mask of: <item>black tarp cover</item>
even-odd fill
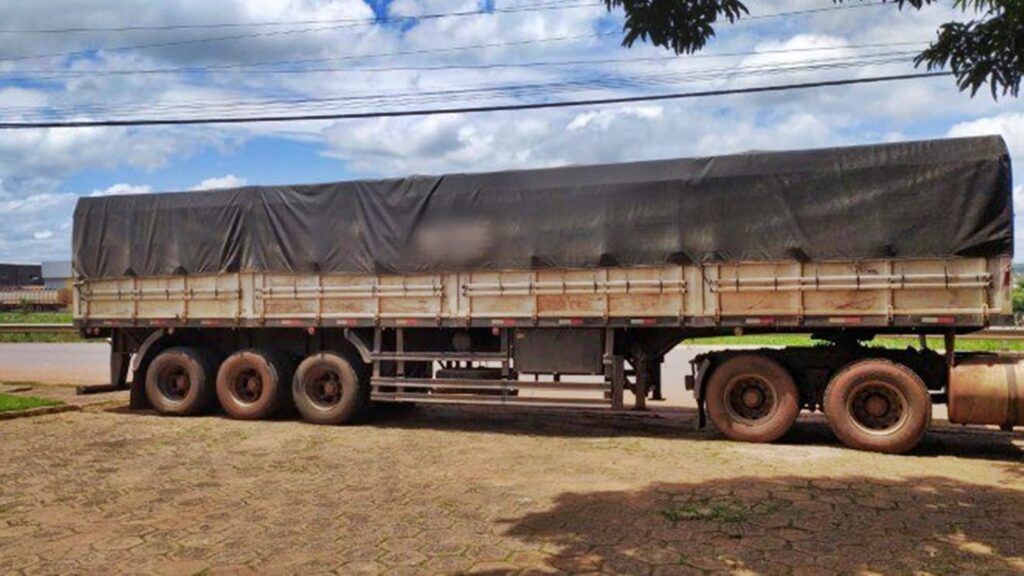
[[[979,137],[787,152],[758,152],[726,156],[528,170],[287,186],[247,187],[218,191],[81,198],[74,213],[73,258],[77,277],[87,278],[214,273],[240,271],[386,273],[403,274],[482,269],[581,268],[735,261],[819,260],[1010,255],[1012,251],[1012,187],[1009,154],[1001,137]]]

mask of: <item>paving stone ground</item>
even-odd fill
[[[712,572],[783,574],[880,573],[1024,573],[1024,435],[940,426],[913,455],[889,456],[854,452],[840,447],[819,420],[803,421],[781,444],[739,445],[694,428],[694,412],[678,408],[661,419],[424,407],[385,414],[370,424],[352,427],[318,427],[291,420],[240,422],[221,417],[167,418],[124,410],[123,395],[80,411],[0,422],[0,574],[89,573],[219,574],[270,573],[525,573],[694,574]]]

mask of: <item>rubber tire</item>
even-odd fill
[[[715,369],[709,379],[704,392],[708,416],[715,428],[730,439],[748,442],[763,443],[772,442],[783,436],[793,425],[800,411],[800,396],[798,387],[789,371],[775,360],[767,356],[758,354],[745,354],[730,358]],[[745,373],[753,373],[761,375],[772,387],[776,397],[777,407],[774,413],[761,422],[751,425],[732,417],[726,407],[725,391],[728,383],[734,378]]]
[[[268,350],[258,349],[244,349],[236,352],[223,361],[217,375],[216,392],[220,405],[230,417],[243,420],[256,420],[269,418],[275,414],[284,402],[287,392],[290,374],[289,363],[285,357]],[[262,388],[260,397],[255,402],[247,403],[236,397],[231,391],[230,381],[238,371],[249,368],[257,371],[261,376]]]
[[[926,386],[918,375],[904,365],[882,359],[869,359],[854,362],[840,370],[829,382],[824,395],[823,408],[831,430],[846,446],[861,450],[895,454],[903,453],[912,449],[920,442],[930,425],[932,408],[931,398]],[[883,435],[867,433],[857,426],[847,408],[847,399],[855,384],[868,377],[887,381],[900,389],[907,401],[910,414],[901,427],[891,434]]]
[[[297,410],[305,421],[316,424],[327,425],[334,425],[350,423],[357,420],[366,413],[369,403],[369,390],[365,379],[351,362],[341,354],[330,352],[319,352],[309,356],[300,363],[294,374],[292,381],[292,398]],[[329,408],[319,406],[309,398],[306,392],[306,379],[319,366],[325,366],[338,374],[342,385],[342,397],[338,404]]]
[[[153,408],[160,414],[174,416],[188,416],[200,414],[209,409],[214,392],[213,378],[216,373],[216,366],[212,356],[192,347],[172,347],[161,352],[149,362],[145,375],[144,387],[146,396]],[[166,396],[160,391],[157,381],[157,375],[172,364],[178,364],[188,372],[191,383],[189,392],[184,399],[177,401]]]

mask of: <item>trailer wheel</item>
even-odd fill
[[[795,422],[800,409],[800,399],[798,387],[789,372],[775,360],[766,356],[754,354],[747,354],[729,358],[711,374],[704,393],[709,417],[715,428],[731,439],[750,442],[771,442],[783,436]]]
[[[180,416],[194,415],[203,412],[209,407],[213,393],[213,380],[216,368],[211,358],[197,349],[188,347],[172,347],[158,354],[150,363],[145,374],[145,393],[151,405],[161,414]]]
[[[903,453],[915,447],[923,437],[930,423],[932,406],[928,390],[918,375],[905,366],[884,359],[870,359],[856,362],[844,368],[835,375],[827,386],[824,397],[824,411],[833,432],[847,446],[858,449],[888,453]]]
[[[296,407],[304,420],[317,424],[342,424],[350,422],[362,414],[368,404],[368,391],[361,381],[358,373],[353,365],[341,355],[329,352],[322,352],[311,355],[301,362],[296,370],[292,383],[292,396]]]
[[[227,414],[233,418],[249,420],[262,419],[272,416],[281,405],[286,393],[289,363],[286,358],[269,351],[257,349],[246,349],[234,353],[223,362],[217,375],[216,392],[220,404]]]

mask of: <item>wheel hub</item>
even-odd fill
[[[161,377],[159,383],[159,388],[164,396],[173,400],[178,401],[182,400],[187,396],[191,386],[191,381],[187,371],[180,367],[175,366],[166,371]]]
[[[248,403],[254,402],[260,398],[263,386],[262,379],[258,373],[254,370],[245,370],[238,375],[231,390],[237,398],[242,401]]]
[[[751,388],[743,392],[742,399],[745,406],[752,409],[759,407],[765,400],[764,394],[758,389]]]
[[[738,418],[744,420],[758,420],[768,417],[773,413],[776,404],[773,389],[770,383],[761,376],[757,375],[745,375],[736,378],[726,386],[726,407]]]
[[[887,433],[899,427],[906,418],[907,412],[907,402],[900,390],[890,383],[881,381],[864,382],[854,389],[849,395],[849,410],[856,424],[866,431],[874,433]]]
[[[330,407],[336,405],[341,401],[343,388],[339,375],[333,372],[328,370],[311,379],[307,387],[307,393],[314,403],[323,407]]]
[[[865,403],[866,412],[870,415],[877,418],[885,415],[889,411],[890,407],[888,400],[880,395],[872,395]]]

